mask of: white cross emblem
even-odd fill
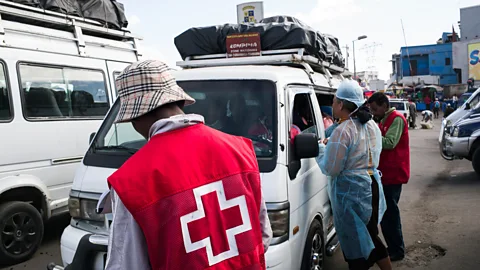
[[[193,189],[197,210],[193,212],[180,217],[182,233],[185,248],[187,253],[190,253],[205,247],[209,264],[211,266],[223,261],[239,255],[239,253],[235,236],[236,235],[246,232],[252,229],[246,200],[244,195],[232,199],[227,201],[222,181],[218,181]],[[237,206],[239,207],[242,221],[241,225],[226,230],[226,232],[229,248],[230,249],[217,255],[213,255],[212,245],[210,236],[196,242],[192,243],[188,227],[188,223],[205,218],[205,210],[202,202],[201,197],[212,192],[216,192],[216,193],[221,211]]]

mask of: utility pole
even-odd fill
[[[347,45],[343,47],[341,47],[345,49],[346,53],[346,67],[348,70],[349,64],[349,47],[347,43]]]
[[[356,67],[355,50],[355,42],[358,41],[368,38],[367,37],[366,35],[361,35],[363,36],[360,36],[355,40],[352,41],[353,45],[353,55],[354,71],[354,78],[357,79],[356,76]]]

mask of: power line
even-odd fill
[[[377,62],[376,54],[376,50],[377,48],[382,46],[382,44],[380,43],[374,42],[365,45],[360,49],[366,51],[367,59],[366,57],[367,66],[367,70],[375,70],[376,68],[376,60]]]

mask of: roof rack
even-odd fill
[[[229,58],[227,54],[217,54],[198,56],[187,57],[184,61],[177,62],[177,66],[184,68],[194,68],[220,66],[249,65],[281,65],[300,66],[304,67],[307,72],[311,74],[315,72],[319,72],[332,77],[332,74],[338,74],[344,76],[351,76],[352,74],[345,68],[340,67],[312,56],[305,54],[305,49],[301,48],[299,49],[269,50],[265,51],[261,51],[261,56],[244,57],[234,58]]]
[[[80,56],[85,56],[85,42],[83,38],[84,33],[85,34],[110,39],[124,41],[131,41],[134,45],[137,58],[142,55],[138,50],[138,40],[142,40],[142,38],[131,34],[129,30],[125,29],[117,30],[107,28],[99,22],[92,20],[76,16],[68,15],[58,12],[51,11],[12,2],[4,0],[0,0],[0,46],[5,45],[5,30],[2,22],[3,20],[27,23],[50,28],[62,30],[73,31],[78,47]]]

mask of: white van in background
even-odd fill
[[[128,64],[137,60],[139,55],[136,49],[137,39],[126,30],[118,31],[104,28],[98,22],[5,1],[0,1],[0,154],[0,264],[12,264],[24,261],[33,255],[42,241],[44,222],[52,216],[68,211],[68,199],[75,173],[89,145],[89,135],[97,130],[116,97],[114,89],[114,73],[122,71]]]
[[[410,123],[411,121],[410,117],[409,103],[407,100],[401,99],[391,99],[389,100],[390,104],[390,107],[394,108],[400,113],[402,113],[407,121],[407,123]]]
[[[338,247],[327,190],[327,178],[321,171],[315,160],[318,153],[318,140],[325,138],[321,106],[331,106],[336,88],[344,78],[345,70],[328,64],[310,56],[304,56],[303,51],[294,49],[262,52],[265,56],[214,59],[220,55],[208,56],[177,63],[184,69],[174,74],[179,85],[198,102],[185,108],[185,113],[197,113],[205,116],[206,124],[225,132],[250,138],[254,144],[262,180],[262,188],[273,232],[273,239],[266,255],[267,269],[322,269],[324,258]],[[140,148],[144,145],[145,139],[135,132],[130,123],[113,124],[119,108],[118,99],[108,114],[88,150],[75,178],[69,204],[72,221],[61,237],[61,253],[64,266],[85,267],[81,269],[104,269],[111,215],[102,215],[95,212],[98,199],[107,189],[107,178]],[[236,130],[227,130],[221,121],[227,115],[241,115],[246,124],[238,125]],[[248,132],[260,120],[269,133],[259,135]],[[291,140],[290,130],[293,124],[301,126],[302,133]],[[309,121],[302,126],[298,121],[302,116]],[[49,269],[63,269],[63,267],[51,265]],[[237,106],[229,106],[233,101]]]

